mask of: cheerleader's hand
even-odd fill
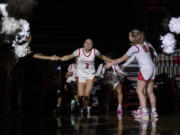
[[[113,64],[111,63],[106,63],[104,67],[106,68],[104,69],[110,69],[108,68],[112,67]]]
[[[62,57],[58,57],[58,60],[62,61]]]
[[[54,61],[58,61],[60,57],[56,56],[57,55],[52,55],[50,58],[50,60]]]

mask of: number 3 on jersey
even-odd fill
[[[89,68],[89,64],[87,63],[85,63],[86,65],[85,69],[88,69]]]
[[[148,48],[144,45],[142,47],[146,54],[148,52]]]

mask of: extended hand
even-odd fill
[[[110,69],[108,68],[112,67],[112,63],[106,63],[104,67],[106,68],[104,69]]]
[[[54,61],[58,61],[60,57],[55,55],[54,55],[50,57],[50,60]]]
[[[58,60],[62,61],[62,57],[58,57],[60,58]]]

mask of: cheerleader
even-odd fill
[[[146,103],[146,97],[144,93],[144,88],[145,90],[147,86],[147,92],[150,99],[151,109],[151,118],[155,118],[159,116],[158,115],[156,109],[156,99],[155,95],[153,91],[154,81],[156,73],[156,69],[150,54],[149,44],[145,43],[144,40],[144,33],[139,30],[136,30],[136,29],[129,32],[129,39],[131,43],[132,46],[130,47],[126,53],[126,54],[112,62],[113,63],[109,63],[104,67],[109,68],[113,65],[115,65],[122,62],[128,60],[133,54],[138,62],[138,63],[140,70],[138,74],[137,87],[137,89],[136,89],[139,99],[142,110],[141,114],[138,116],[136,117],[140,117],[144,119],[149,119],[149,116]]]
[[[78,95],[80,103],[83,107],[83,113],[86,114],[89,101],[90,92],[93,86],[94,82],[95,74],[96,74],[95,69],[95,57],[97,57],[104,61],[108,62],[112,62],[113,61],[109,58],[101,54],[100,51],[94,48],[93,47],[93,40],[88,38],[88,39],[85,40],[83,44],[83,47],[81,48],[76,49],[72,54],[64,56],[59,59],[62,61],[66,61],[76,57],[77,59],[77,77],[78,81],[77,85],[78,89]]]
[[[153,60],[156,56],[157,58],[157,52],[156,51],[150,43],[146,41],[145,40],[143,44],[147,44],[150,51],[150,53]],[[135,60],[136,60],[136,59],[135,55],[132,55],[121,67],[123,70],[131,63]],[[139,107],[135,110],[132,111],[132,114],[135,115],[139,116],[140,115],[142,110],[140,104]],[[152,96],[149,97],[150,101],[152,101],[153,104],[154,97]],[[149,96],[146,89],[145,88],[144,93],[146,96]]]

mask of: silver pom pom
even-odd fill
[[[25,57],[26,56],[28,51],[30,50],[29,43],[28,41],[27,43],[27,39],[30,35],[30,28],[29,24],[26,20],[22,19],[19,20],[20,28],[19,27],[20,31],[16,34],[15,40],[13,42],[12,46],[14,47],[14,51],[16,55],[18,58],[23,57]],[[22,46],[21,43],[22,43],[25,42]]]
[[[11,17],[3,17],[2,20],[2,28],[0,33],[8,35],[13,34],[20,28],[19,20],[18,22],[15,18]]]
[[[171,18],[170,22],[169,23],[169,27],[170,31],[176,33],[176,34],[180,34],[180,17],[176,18]]]
[[[162,43],[161,47],[163,48],[163,52],[169,54],[174,53],[174,52],[176,41],[173,34],[169,33],[168,32],[165,36],[161,36],[160,39],[161,41],[162,39]]]
[[[24,45],[17,45],[13,44],[14,50],[15,53],[18,58],[25,57],[26,56],[28,51],[30,50],[29,45],[29,43],[25,43]]]
[[[20,26],[20,30],[17,34],[15,38],[15,39],[14,43],[15,42],[18,44],[24,42],[26,42],[27,39],[30,35],[30,28],[29,24],[26,20],[22,19],[20,19],[19,22]]]

